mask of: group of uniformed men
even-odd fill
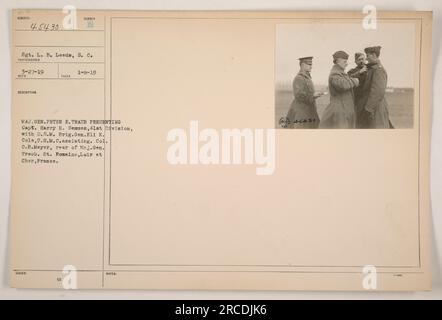
[[[393,128],[389,115],[387,102],[385,96],[387,85],[387,74],[379,59],[381,46],[365,47],[365,54],[360,52],[355,53],[355,59],[356,67],[345,73],[349,55],[343,51],[338,51],[333,54],[333,64],[328,81],[330,97],[330,102],[319,119],[315,100],[324,94],[315,92],[311,76],[312,63],[313,57],[305,57],[299,58],[300,70],[293,81],[293,88],[294,98],[284,122],[284,127],[295,128],[342,128],[346,129],[353,128]]]

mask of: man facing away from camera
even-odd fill
[[[383,129],[393,128],[389,118],[388,105],[385,96],[387,85],[387,74],[379,59],[381,46],[375,46],[373,47],[368,47],[364,49],[367,57],[367,70],[365,78],[360,90],[360,95],[357,101],[355,100],[357,116],[357,128],[376,128]]]

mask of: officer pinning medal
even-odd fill
[[[350,53],[340,49],[329,55],[331,66],[326,87],[323,91],[315,89],[315,82],[312,72],[315,58],[311,55],[298,57],[299,69],[292,81],[292,98],[286,115],[280,118],[278,123],[280,128],[301,129],[393,129],[394,127],[390,118],[389,109],[386,94],[390,90],[387,86],[388,81],[387,72],[380,60],[381,46],[367,46],[362,50]],[[350,57],[354,58],[354,67],[347,71]],[[318,107],[318,98],[321,102]]]

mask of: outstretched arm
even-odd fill
[[[351,70],[347,73],[350,77],[357,77],[359,74],[359,69],[355,68]]]
[[[359,80],[356,78],[346,78],[341,75],[337,74],[334,74],[330,76],[330,81],[332,86],[338,91],[343,91],[350,90],[350,89],[359,85]]]

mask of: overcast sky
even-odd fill
[[[312,74],[313,82],[318,85],[327,85],[329,72],[332,66],[332,55],[335,51],[343,50],[350,55],[347,71],[354,67],[354,52],[363,52],[364,47],[378,45],[382,46],[380,58],[388,74],[388,86],[397,87],[414,87],[415,56],[417,48],[415,48],[415,22],[382,22],[378,21],[377,30],[366,30],[362,28],[361,22],[328,22],[320,22],[281,24],[277,26],[276,37],[276,82],[291,82],[299,69],[299,63],[298,58],[304,56],[314,56]]]

